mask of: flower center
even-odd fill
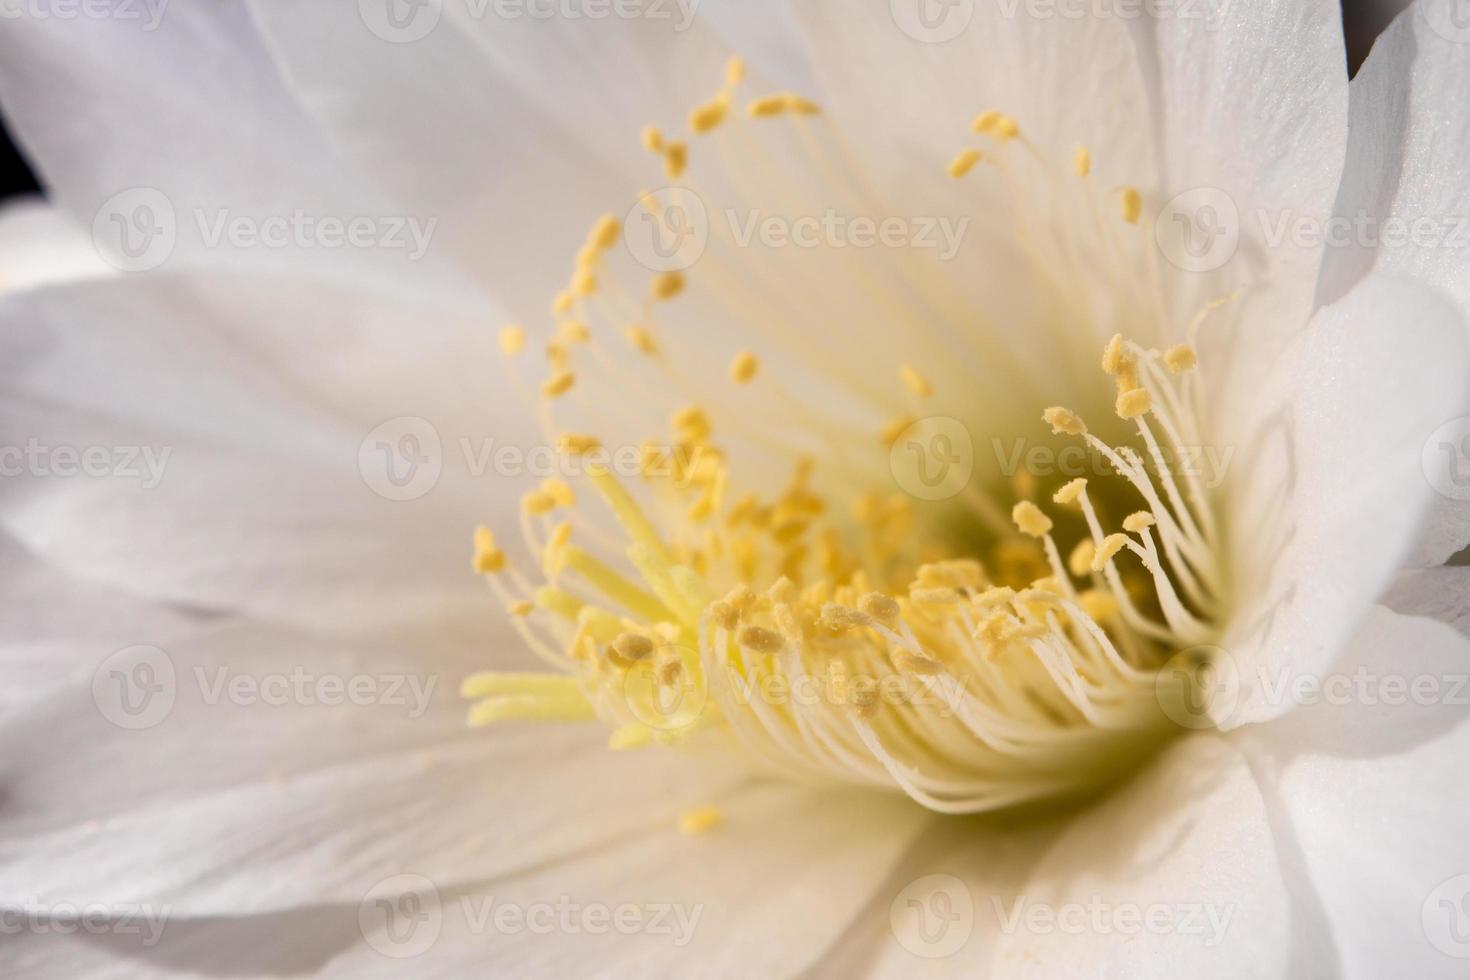
[[[735,352],[727,368],[733,389],[765,385],[785,424],[772,428],[719,404],[712,391],[671,413],[671,438],[638,444],[633,475],[618,469],[606,435],[569,430],[556,419],[568,396],[590,388],[571,365],[585,356],[614,395],[593,397],[589,414],[612,427],[635,391],[600,336],[619,330],[634,354],[666,370],[671,388],[690,381],[668,367],[657,313],[691,286],[683,269],[656,273],[642,303],[631,302],[610,260],[623,224],[607,215],[596,223],[577,259],[570,287],[552,303],[556,320],[538,409],[549,439],[584,473],[603,506],[585,509],[570,483],[551,478],[523,499],[521,533],[541,572],[533,582],[515,568],[488,528],[476,530],[474,565],[506,603],[516,629],[556,674],[477,674],[463,683],[473,726],[505,720],[606,721],[614,750],[663,745],[724,751],[755,769],[791,778],[895,788],[937,812],[976,812],[1086,792],[1117,778],[1175,732],[1169,702],[1189,693],[1159,671],[1174,654],[1212,641],[1223,595],[1217,519],[1198,473],[1174,463],[1199,444],[1202,391],[1191,346],[1154,350],[1116,335],[1106,345],[1095,387],[1108,390],[1121,439],[1102,438],[1069,408],[1034,406],[1056,436],[1073,440],[1102,465],[1039,496],[1037,480],[1022,471],[1008,484],[968,483],[939,503],[896,490],[878,475],[902,442],[928,446],[950,418],[922,415],[936,387],[914,364],[901,364],[894,383],[910,401],[862,437],[767,372],[753,351]],[[691,139],[737,124],[734,96],[744,68],[734,60],[719,95],[690,114]],[[798,95],[775,95],[748,102],[743,125],[786,116],[798,127],[820,110]],[[643,144],[662,158],[669,180],[684,178],[690,147],[649,128]],[[973,126],[997,150],[1024,140],[1016,120],[992,110]],[[1136,189],[1117,190],[1121,223],[1137,225],[1143,203]],[[992,153],[970,148],[950,163],[950,176],[965,178]],[[772,459],[787,461],[784,486],[761,492]],[[526,332],[510,326],[500,338],[508,356],[524,351]],[[1091,156],[1079,148],[1071,169],[1079,181],[1091,174]],[[729,274],[707,257],[689,277]],[[731,420],[728,440],[717,436],[716,420]]]

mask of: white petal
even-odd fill
[[[1240,423],[1216,437],[1237,452],[1222,493],[1232,503],[1230,564],[1241,595],[1222,645],[1235,659],[1243,682],[1238,705],[1223,704],[1227,726],[1274,716],[1288,707],[1270,702],[1261,680],[1296,671],[1319,672],[1334,660],[1359,619],[1388,585],[1416,534],[1432,494],[1420,464],[1420,447],[1443,420],[1463,413],[1468,398],[1463,370],[1464,331],[1455,309],[1415,283],[1374,276],[1339,303],[1322,311],[1268,374],[1266,367],[1243,356],[1237,399],[1222,407],[1227,422]]]
[[[817,960],[857,914],[917,832],[934,818],[905,800],[893,797],[818,792],[771,784],[755,784],[722,802],[726,826],[699,838],[683,838],[670,826],[517,879],[494,882],[467,894],[441,893],[437,940],[412,961],[419,976],[510,975],[684,975],[692,963],[707,976],[791,976]],[[328,975],[379,976],[402,966],[378,951],[394,948],[393,937],[381,930],[368,936],[368,944],[333,963]],[[581,918],[584,910],[603,909],[607,917],[628,904],[637,906],[642,926],[623,929]],[[568,928],[555,919],[548,934],[543,917],[561,905],[574,906]],[[501,908],[522,910],[522,928],[494,924]],[[401,950],[416,937],[398,935]]]
[[[1279,868],[1273,816],[1236,749],[1212,736],[1192,736],[1168,749],[1149,769],[1112,797],[1080,814],[1016,892],[982,896],[984,914],[997,916],[1002,926],[992,964],[996,976],[1062,978],[1081,976],[1158,977],[1292,976],[1290,966],[1307,967],[1313,946],[1323,938],[1292,911],[1294,885]]]
[[[1278,837],[1282,850],[1299,854],[1310,874],[1320,914],[1330,928],[1336,955],[1323,956],[1318,969],[1336,976],[1370,978],[1386,976],[1446,977],[1461,975],[1470,944],[1463,942],[1464,902],[1470,891],[1470,845],[1462,818],[1470,802],[1463,764],[1470,747],[1470,642],[1442,624],[1377,610],[1359,633],[1347,658],[1332,672],[1344,685],[1327,682],[1318,701],[1259,731],[1249,745],[1264,792],[1293,831]]]
[[[1363,276],[1374,270],[1415,276],[1443,290],[1470,316],[1470,178],[1465,173],[1461,148],[1470,142],[1470,116],[1452,95],[1470,86],[1470,45],[1453,29],[1454,3],[1419,3],[1402,13],[1379,39],[1352,84],[1350,154],[1335,210],[1345,241],[1331,251],[1320,288],[1324,300],[1336,300]],[[1438,501],[1429,527],[1415,563],[1436,566],[1470,543],[1470,502],[1445,498]]]
[[[91,240],[70,218],[38,198],[8,202],[0,211],[0,293],[33,288],[55,282],[115,274],[115,270],[100,259]]]
[[[265,268],[295,276],[304,272],[385,283],[403,291],[438,290],[465,292],[465,287],[433,261],[411,261],[407,249],[323,247],[325,239],[307,240],[292,232],[285,247],[234,246],[210,232],[222,220],[292,219],[298,212],[313,219],[406,216],[404,210],[355,173],[306,118],[283,87],[242,2],[204,3],[126,7],[135,16],[10,18],[0,42],[0,83],[6,115],[54,201],[89,232],[97,226],[100,240],[117,242],[118,224],[148,218],[150,228],[173,227],[177,236],[170,251],[159,236],[141,254],[150,266],[156,258],[166,268],[205,266]],[[127,65],[127,98],[118,98],[118,65]]]

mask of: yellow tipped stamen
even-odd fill
[[[1130,420],[1139,418],[1151,410],[1151,398],[1147,390],[1143,388],[1136,388],[1123,392],[1118,395],[1116,403],[1116,411],[1120,418]]]
[[[759,361],[756,355],[750,351],[742,351],[732,361],[730,367],[730,377],[735,384],[745,384],[753,380],[759,370]]]
[[[507,557],[497,546],[493,532],[487,527],[481,526],[476,528],[474,535],[474,551],[473,568],[477,574],[491,574],[501,572],[507,565]]]
[[[1075,151],[1074,155],[1073,164],[1074,171],[1078,177],[1086,178],[1091,173],[1092,163],[1092,156],[1090,152],[1086,147],[1078,146]]]
[[[499,335],[499,345],[502,352],[508,356],[514,356],[524,350],[526,343],[526,336],[524,328],[516,325],[511,325],[503,328]]]
[[[471,707],[468,717],[468,726],[478,728],[504,721],[575,722],[595,720],[596,715],[591,704],[578,692],[573,696],[547,696],[535,695],[498,697],[479,702]]]
[[[973,148],[967,148],[959,153],[950,163],[948,169],[949,175],[957,180],[969,174],[982,159],[982,155],[980,151]]]
[[[691,111],[689,119],[689,127],[692,133],[699,134],[705,134],[716,128],[725,120],[728,107],[724,102],[716,101],[699,106]]]
[[[574,492],[566,482],[558,478],[546,478],[540,486],[540,492],[546,496],[558,507],[569,508],[575,505],[576,499]]]
[[[724,83],[727,88],[732,88],[740,84],[745,79],[745,63],[743,57],[732,55],[727,60],[725,64]]]
[[[625,336],[630,345],[643,354],[650,357],[658,356],[660,349],[656,339],[646,328],[636,325],[631,325],[625,328]]]
[[[786,112],[789,106],[786,94],[777,94],[760,98],[753,101],[748,105],[747,112],[751,117],[760,118],[767,118],[776,116]]]
[[[641,136],[643,145],[650,153],[662,153],[665,145],[661,132],[656,126],[651,124],[644,127]]]
[[[927,398],[933,395],[933,388],[929,381],[912,366],[905,363],[900,369],[900,378],[911,393],[920,398]]]
[[[675,270],[658,275],[653,281],[651,287],[651,294],[657,301],[668,301],[678,296],[685,289],[686,281],[682,273]]]
[[[678,822],[678,827],[681,833],[687,836],[697,836],[718,830],[724,823],[725,818],[722,811],[713,806],[705,806],[685,813],[680,816]]]
[[[1112,560],[1127,544],[1127,537],[1122,534],[1114,534],[1105,538],[1097,549],[1091,564],[1091,570],[1095,572],[1102,572]]]
[[[773,654],[780,652],[785,646],[785,641],[781,634],[760,626],[750,626],[742,629],[738,635],[738,642],[743,646],[760,653]]]
[[[1087,434],[1087,428],[1080,416],[1065,408],[1060,406],[1048,408],[1044,413],[1043,418],[1051,426],[1053,434],[1060,435],[1064,434],[1078,436]]]
[[[522,496],[521,501],[522,512],[530,516],[540,516],[552,512],[556,507],[556,501],[548,494],[539,490],[529,492]]]
[[[666,144],[663,151],[665,166],[665,172],[669,179],[676,179],[683,175],[687,167],[688,155],[688,146],[681,141],[673,141]]]
[[[1095,543],[1089,538],[1084,538],[1078,542],[1069,557],[1067,565],[1070,572],[1079,578],[1086,577],[1093,563],[1096,552]]]
[[[1145,511],[1133,513],[1123,521],[1123,526],[1128,532],[1138,534],[1158,523],[1152,513]]]
[[[1021,532],[1031,537],[1040,538],[1045,536],[1052,530],[1053,524],[1050,518],[1033,503],[1029,501],[1021,501],[1014,506],[1012,513],[1012,519]]]
[[[981,134],[989,134],[1003,115],[998,109],[989,109],[977,116],[972,125],[973,132]]]
[[[1127,187],[1122,190],[1121,204],[1122,216],[1125,222],[1136,225],[1140,219],[1143,203],[1142,194],[1137,188]]]
[[[575,375],[569,371],[561,371],[544,381],[541,387],[542,396],[552,399],[559,398],[572,388],[575,382]]]
[[[1088,482],[1085,478],[1076,478],[1065,485],[1055,492],[1053,499],[1055,503],[1065,505],[1075,503],[1085,490]]]
[[[605,214],[598,221],[589,236],[589,244],[602,251],[610,250],[617,242],[622,232],[622,224],[614,215]]]
[[[1165,364],[1171,373],[1175,375],[1181,375],[1193,369],[1198,363],[1197,355],[1193,348],[1186,344],[1181,344],[1170,348],[1164,355]]]
[[[640,723],[630,723],[614,730],[609,737],[608,748],[615,751],[624,751],[642,748],[652,744],[654,740],[654,731],[647,726]]]
[[[596,437],[588,434],[574,433],[563,433],[557,437],[557,449],[564,454],[574,456],[586,454],[601,447],[601,441]]]
[[[1115,334],[1109,341],[1105,348],[1101,363],[1103,371],[1110,375],[1116,375],[1122,363],[1123,353],[1123,339],[1121,334]]]
[[[556,296],[552,304],[551,309],[554,316],[560,316],[570,311],[575,302],[575,296],[569,291],[564,291]]]
[[[611,651],[628,664],[648,658],[654,653],[655,645],[651,639],[639,633],[623,633],[611,644]]]
[[[468,676],[461,681],[459,692],[461,698],[475,700],[494,697],[535,695],[566,696],[577,694],[580,689],[578,679],[565,675],[537,673],[482,672]]]
[[[914,424],[916,420],[911,416],[902,416],[886,423],[880,433],[879,438],[882,445],[891,447],[908,428]]]

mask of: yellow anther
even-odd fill
[[[576,272],[573,277],[570,290],[576,297],[586,297],[595,293],[598,287],[598,281],[594,272],[589,268],[583,268]]]
[[[588,240],[589,244],[599,250],[606,251],[615,245],[622,231],[622,224],[613,214],[604,214],[593,227]]]
[[[974,132],[988,135],[1002,142],[1014,139],[1020,134],[1019,126],[1015,119],[996,109],[986,111],[976,118],[973,125]]]
[[[747,111],[750,116],[760,118],[777,116],[788,110],[788,102],[785,94],[777,94],[756,99],[749,104]]]
[[[745,78],[745,63],[743,57],[731,55],[725,62],[724,82],[727,87],[733,87],[739,85]]]
[[[738,627],[740,619],[739,610],[724,601],[718,601],[709,607],[710,616],[717,626],[728,632],[732,632]]]
[[[706,806],[684,813],[679,817],[678,824],[679,831],[687,836],[696,836],[712,832],[719,829],[724,823],[724,816],[721,810],[713,806]]]
[[[499,345],[503,353],[509,356],[516,355],[524,349],[526,342],[526,334],[522,327],[515,325],[503,327],[499,335]]]
[[[688,153],[687,145],[681,141],[671,141],[664,146],[665,173],[671,179],[676,179],[684,173],[687,167]]]
[[[735,356],[730,365],[730,377],[735,384],[745,384],[753,380],[759,369],[759,361],[756,355],[750,351],[743,351]]]
[[[1125,187],[1122,192],[1121,203],[1122,217],[1128,224],[1137,224],[1140,218],[1143,204],[1142,194],[1136,187]]]
[[[553,315],[560,316],[570,311],[575,302],[575,296],[569,291],[565,291],[558,294],[555,298],[551,307]]]
[[[696,107],[691,112],[689,118],[689,129],[696,134],[703,134],[713,130],[723,122],[727,113],[727,105],[719,100]]]
[[[1085,478],[1076,478],[1057,490],[1053,496],[1053,501],[1058,504],[1066,505],[1076,502],[1085,490],[1088,482]]]
[[[1119,417],[1128,420],[1139,418],[1148,412],[1151,407],[1151,398],[1146,388],[1136,388],[1132,390],[1123,392],[1118,395],[1115,408]]]
[[[1105,538],[1094,554],[1090,569],[1095,572],[1102,572],[1112,560],[1127,544],[1128,539],[1122,534],[1113,534]]]
[[[958,603],[962,597],[958,591],[952,588],[920,588],[910,590],[910,598],[913,602],[923,605],[945,605]]]
[[[821,617],[821,622],[828,627],[839,630],[868,627],[873,624],[873,618],[859,610],[836,603],[827,603],[822,606]]]
[[[656,339],[646,328],[636,325],[631,325],[625,328],[625,336],[630,345],[645,355],[652,357],[657,356],[659,352],[659,347]]]
[[[656,300],[667,301],[679,295],[684,289],[686,282],[682,273],[677,271],[669,271],[656,276],[652,282],[651,293]]]
[[[1081,417],[1066,408],[1060,406],[1048,408],[1044,413],[1043,418],[1051,427],[1054,434],[1059,435],[1064,434],[1078,436],[1085,435],[1088,430]]]
[[[711,433],[712,427],[708,416],[700,406],[690,405],[678,410],[672,417],[671,422],[676,433],[690,441],[697,442],[704,441]]]
[[[932,396],[933,388],[929,381],[911,365],[905,364],[900,369],[900,378],[908,389],[917,397],[924,398]]]
[[[886,446],[892,446],[907,429],[917,421],[911,416],[902,416],[886,423],[880,433],[880,442]]]
[[[786,106],[789,111],[801,115],[820,115],[821,109],[817,103],[795,94],[787,93],[785,97]]]
[[[653,641],[648,637],[639,633],[625,632],[617,637],[610,646],[610,653],[629,664],[642,660],[652,655],[655,649]]]
[[[1098,589],[1089,589],[1079,595],[1079,603],[1084,611],[1094,622],[1102,623],[1114,617],[1118,612],[1120,607],[1117,598],[1109,592]]]
[[[560,397],[573,387],[575,380],[575,375],[569,371],[560,371],[544,381],[540,389],[544,397],[555,399]]]
[[[974,601],[980,608],[996,608],[1008,605],[1015,600],[1017,594],[1014,589],[1002,586],[988,589],[975,597]]]
[[[1083,539],[1075,546],[1068,559],[1068,569],[1074,576],[1085,577],[1091,568],[1096,552],[1096,548],[1092,539]]]
[[[1185,344],[1181,344],[1170,348],[1164,355],[1165,363],[1171,373],[1178,375],[1184,374],[1194,368],[1198,362],[1197,354],[1193,348]]]
[[[474,535],[474,554],[473,567],[475,572],[481,574],[496,573],[502,571],[507,563],[506,556],[497,546],[493,532],[487,527],[481,526],[476,528]]]
[[[539,516],[552,512],[556,507],[556,502],[551,496],[539,490],[526,493],[521,500],[522,510],[527,514],[533,516]]]
[[[954,157],[948,167],[948,172],[951,177],[958,179],[965,177],[983,159],[980,151],[973,148],[967,148]]]
[[[596,437],[591,435],[578,433],[563,433],[557,437],[557,447],[560,452],[569,455],[581,455],[592,451],[600,447],[600,440]]]
[[[557,332],[557,339],[565,345],[587,343],[591,336],[590,328],[584,322],[576,320],[568,320],[559,325]]]
[[[864,594],[859,601],[859,610],[876,622],[886,625],[891,625],[896,622],[900,614],[901,608],[899,603],[890,597],[877,592]]]
[[[1084,178],[1090,175],[1092,164],[1092,157],[1090,152],[1086,147],[1078,146],[1075,151],[1074,155],[1073,164],[1074,172],[1080,177]]]
[[[997,109],[989,109],[977,116],[972,127],[973,131],[977,133],[990,133],[1003,114]]]
[[[1012,517],[1017,527],[1026,535],[1037,538],[1043,537],[1051,531],[1053,524],[1050,518],[1033,503],[1029,501],[1021,501],[1013,507]]]
[[[566,508],[574,506],[576,498],[574,492],[566,482],[558,478],[547,478],[542,483],[539,491],[550,498],[556,506]]]
[[[1130,515],[1123,521],[1123,526],[1126,531],[1137,534],[1156,524],[1156,520],[1150,512],[1142,511]]]
[[[641,136],[643,145],[649,152],[656,153],[663,152],[665,144],[660,130],[655,126],[651,124],[644,127]]]
[[[1121,334],[1115,334],[1109,341],[1105,348],[1101,363],[1102,369],[1110,375],[1115,375],[1121,366],[1123,357],[1123,338]]]
[[[738,636],[738,642],[743,646],[761,653],[772,654],[779,652],[785,647],[785,641],[781,634],[760,626],[748,626],[741,630]]]
[[[900,649],[894,654],[893,659],[896,667],[900,670],[916,674],[930,676],[941,674],[944,670],[943,663],[931,657],[916,655],[908,651]]]
[[[519,618],[523,618],[529,615],[535,608],[533,603],[527,600],[518,600],[511,603],[507,606],[507,612],[511,615]]]

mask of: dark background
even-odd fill
[[[1403,4],[1404,0],[1342,0],[1344,22],[1350,67],[1354,72],[1366,56],[1374,39],[1392,19],[1395,13]],[[36,192],[38,188],[35,178],[13,145],[8,131],[0,117],[0,198]],[[1235,2],[1251,2],[1251,0],[1235,0]]]

